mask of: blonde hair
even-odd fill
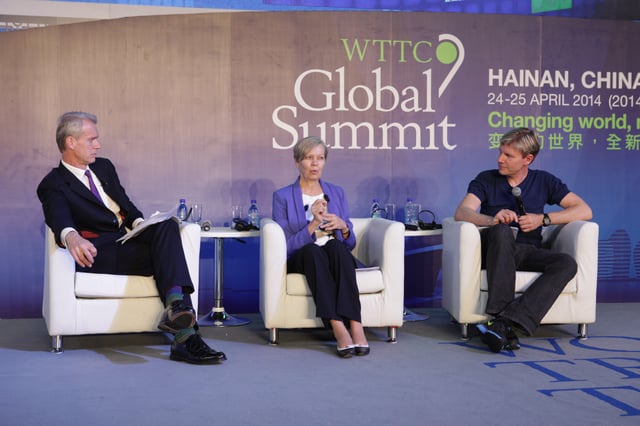
[[[522,127],[513,129],[503,135],[500,141],[500,145],[513,145],[522,155],[524,157],[530,154],[535,158],[540,150],[540,143],[534,131],[530,129]]]

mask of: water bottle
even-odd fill
[[[179,205],[177,209],[177,218],[182,222],[186,220],[188,214],[188,210],[186,204],[186,200],[182,198],[179,201]]]
[[[259,224],[260,220],[259,215],[259,211],[256,200],[252,198],[250,206],[248,210],[248,218],[249,224],[259,229]]]
[[[381,218],[382,216],[382,211],[381,207],[377,198],[374,198],[371,205],[370,212],[370,217],[375,218]]]
[[[418,205],[413,202],[412,198],[407,198],[405,206],[405,224],[413,225],[418,226]]]

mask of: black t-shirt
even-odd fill
[[[543,213],[546,205],[558,205],[565,196],[570,192],[566,185],[558,178],[546,171],[530,169],[525,179],[519,186],[521,190],[521,195],[526,213]],[[508,209],[518,212],[516,199],[512,193],[512,188],[509,184],[506,177],[502,175],[496,170],[488,170],[480,173],[468,186],[468,192],[477,196],[481,202],[480,213],[494,217],[501,209]],[[541,241],[541,227],[528,233],[518,232],[517,242],[539,245]],[[518,226],[514,222],[513,226]]]

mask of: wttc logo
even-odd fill
[[[464,61],[465,53],[463,44],[455,35],[440,34],[436,43],[428,40],[339,39],[347,63],[333,69],[313,68],[301,72],[293,83],[291,94],[296,103],[277,106],[272,113],[272,121],[278,130],[272,138],[272,148],[277,149],[290,149],[301,136],[316,135],[327,141],[332,149],[399,150],[454,150],[456,146],[449,143],[449,130],[457,126],[447,116],[438,116],[438,107]]]

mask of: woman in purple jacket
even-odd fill
[[[351,252],[356,242],[349,216],[349,210],[343,188],[321,180],[328,152],[326,144],[318,137],[306,137],[297,142],[292,152],[300,175],[295,182],[274,192],[272,209],[273,219],[283,228],[287,243],[287,272],[304,274],[313,296],[316,307],[316,314],[326,325],[330,325],[337,341],[337,355],[345,359],[355,355],[368,355],[370,350],[361,321],[361,309],[356,281],[356,261]]]

